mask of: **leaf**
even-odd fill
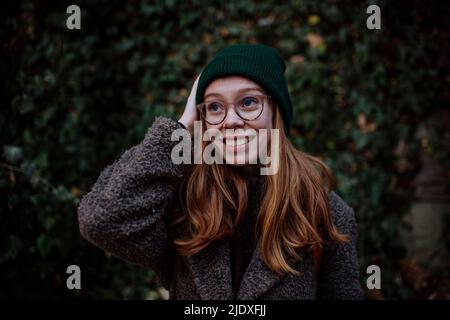
[[[23,152],[21,147],[11,145],[7,145],[3,147],[3,156],[6,161],[12,164],[15,164],[19,162],[23,157]]]
[[[52,246],[51,241],[49,237],[43,234],[39,235],[36,241],[36,245],[38,250],[42,257],[47,257],[50,251]]]

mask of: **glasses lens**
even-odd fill
[[[246,120],[253,120],[260,116],[262,112],[264,101],[264,97],[262,96],[247,96],[241,99],[236,103],[237,111],[242,118]]]
[[[226,113],[224,106],[221,103],[217,102],[208,102],[203,105],[202,110],[202,114],[204,118],[208,123],[213,124],[217,124],[223,121],[225,117]]]

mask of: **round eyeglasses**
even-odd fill
[[[256,120],[263,113],[264,106],[271,97],[270,95],[247,94],[233,103],[237,115],[243,120],[248,121]],[[208,124],[217,125],[223,122],[227,116],[228,110],[226,106],[229,104],[219,100],[211,100],[198,104],[197,107],[202,117]]]

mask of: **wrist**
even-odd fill
[[[179,125],[180,124],[184,129],[187,129],[186,125],[181,121],[179,121],[181,120],[177,121]]]
[[[192,131],[192,127],[189,122],[182,118],[180,118],[177,122],[182,126],[183,126],[184,129],[186,129],[191,132]]]

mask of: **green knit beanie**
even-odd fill
[[[232,45],[225,48],[218,52],[216,56],[208,63],[202,72],[198,84],[196,98],[196,104],[203,102],[205,92],[209,84],[216,79],[226,76],[236,75],[245,77],[255,82],[263,88],[275,101],[279,108],[286,130],[287,134],[289,134],[293,113],[293,109],[284,73],[286,66],[284,61],[276,49],[265,45],[258,44],[256,45]]]

